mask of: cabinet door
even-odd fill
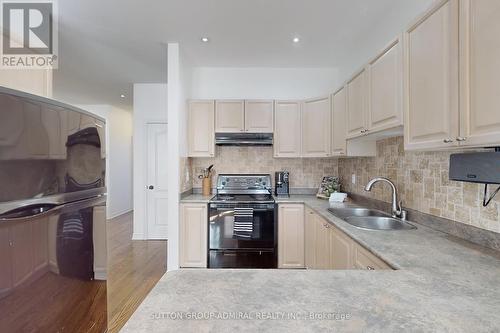
[[[32,232],[32,223],[28,222],[15,224],[11,228],[12,254],[12,267],[13,287],[15,287],[26,281],[31,276],[33,269],[33,254],[32,245],[33,241]]]
[[[245,103],[245,131],[253,133],[272,133],[274,128],[273,125],[273,118],[274,102],[271,100],[246,100]]]
[[[189,105],[188,122],[188,133],[189,155],[191,157],[210,157],[214,156],[215,149],[214,130],[214,124],[215,120],[214,111],[214,101],[210,100],[208,101],[190,101]]]
[[[400,37],[391,43],[380,55],[370,62],[367,68],[368,86],[368,128],[371,132],[383,130],[395,127],[402,125],[402,86],[403,82],[402,73],[402,49]]]
[[[315,99],[305,100],[302,115],[302,157],[324,157],[329,156],[330,152],[331,136],[331,111],[330,96]]]
[[[455,139],[458,135],[458,0],[442,1],[422,17],[404,33],[404,75],[405,79],[404,96],[404,113],[405,149],[426,149],[452,147],[457,145]]]
[[[4,294],[8,292],[12,287],[12,257],[11,248],[12,244],[10,238],[10,228],[4,226],[0,226],[0,262],[1,266],[0,273],[0,298]]]
[[[356,137],[362,135],[366,132],[367,124],[366,113],[366,90],[365,75],[366,71],[362,70],[347,83],[347,96],[348,100],[347,105],[347,137],[350,138]]]
[[[311,269],[316,268],[316,230],[317,225],[316,220],[316,214],[310,209],[306,207],[305,214],[305,264],[306,268]]]
[[[244,101],[240,100],[230,100],[224,101],[219,99],[216,103],[216,107],[215,114],[216,127],[215,131],[219,133],[225,133],[244,132]]]
[[[301,103],[297,101],[276,101],[275,108],[275,120],[274,143],[274,157],[300,157],[301,153]]]
[[[342,232],[335,228],[332,233],[331,256],[332,254],[331,263],[333,269],[352,269],[353,267],[352,261],[353,241],[347,236]]]
[[[369,270],[392,269],[389,265],[374,255],[358,244],[354,245],[354,266],[356,269]]]
[[[500,96],[499,92],[500,64],[500,0],[463,0],[461,4],[461,29],[460,34],[461,48],[461,75],[460,79],[461,87],[461,128],[459,140],[463,146],[500,146]]]
[[[202,268],[207,267],[207,227],[208,221],[206,204],[181,204],[180,215],[180,266],[186,268],[191,267],[193,268],[198,267]]]
[[[330,269],[331,258],[330,245],[330,233],[331,229],[330,224],[320,217],[321,216],[316,215],[316,251],[316,268],[321,269]]]
[[[304,233],[304,206],[301,204],[285,204],[279,205],[278,218],[278,268],[305,268]]]
[[[346,129],[346,89],[345,87],[332,95],[332,156],[342,156],[346,155],[347,134]]]

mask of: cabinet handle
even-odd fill
[[[450,143],[454,141],[454,140],[450,138],[447,138],[442,141],[445,143]]]
[[[367,270],[376,270],[371,266],[367,266],[367,268],[366,266]]]
[[[465,137],[457,137],[456,140],[457,141],[461,142],[466,141],[467,138]]]

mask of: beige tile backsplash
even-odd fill
[[[309,159],[291,158],[273,158],[273,147],[244,147],[216,146],[216,153],[214,158],[192,158],[193,187],[197,188],[201,187],[201,180],[196,177],[200,174],[200,169],[207,168],[210,164],[214,164],[213,182],[215,182],[217,174],[222,173],[271,173],[274,185],[274,172],[285,170],[290,172],[290,186],[297,188],[318,188],[321,182],[323,176],[336,176],[338,171],[338,160],[334,158],[313,158]]]
[[[391,194],[388,185],[376,183],[371,192],[364,191],[364,187],[371,178],[378,176],[384,176],[394,181],[400,194],[404,206],[419,211],[500,233],[500,194],[486,207],[482,207],[483,185],[450,181],[448,177],[450,151],[444,152],[404,152],[403,137],[396,137],[377,141],[377,157],[349,158],[340,159],[334,158],[301,159],[297,158],[273,158],[273,147],[216,147],[216,158],[194,158],[181,160],[181,186],[183,190],[201,187],[201,180],[197,178],[201,169],[214,164],[213,182],[218,173],[271,173],[273,177],[275,171],[288,170],[291,175],[291,188],[317,188],[323,176],[330,175],[337,175],[341,177],[343,190],[390,202]],[[351,175],[356,173],[356,184],[351,184]]]
[[[496,232],[500,232],[500,195],[496,197],[487,208],[482,207],[483,185],[450,181],[448,172],[449,168],[449,157],[452,152],[404,152],[403,137],[397,137],[382,140],[377,142],[377,156],[369,158],[348,158],[339,160],[339,173],[345,190],[389,202],[391,199],[389,187],[383,184],[376,184],[370,193],[363,190],[365,185],[374,176],[384,176],[394,181],[401,196],[404,206],[413,209],[426,213],[446,218]],[[356,174],[356,185],[351,183],[351,174]]]

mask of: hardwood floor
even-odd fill
[[[108,257],[108,332],[113,333],[118,332],[161,277],[166,271],[167,241],[131,241],[133,214],[128,213],[108,221],[107,225]]]

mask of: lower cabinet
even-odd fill
[[[341,270],[350,269],[365,269],[369,270],[378,269],[392,269],[390,266],[360,245],[355,241],[309,208],[305,208],[305,267],[309,269],[337,269]]]
[[[207,268],[207,243],[208,233],[207,210],[207,204],[203,203],[181,203],[180,208],[180,267],[187,268]]]
[[[304,204],[280,204],[278,211],[278,268],[305,268],[304,235]]]

